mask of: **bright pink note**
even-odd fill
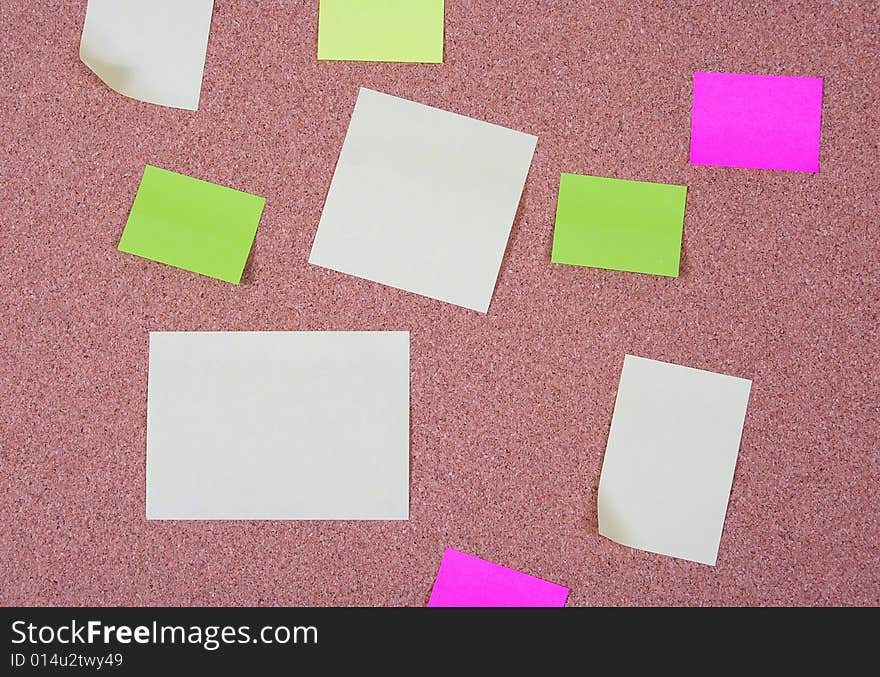
[[[819,78],[721,73],[695,72],[694,77],[690,160],[692,164],[814,172],[819,171],[820,136],[823,79]]]
[[[452,549],[446,549],[437,576],[428,605],[433,607],[564,607],[569,592],[568,588],[484,560]]]

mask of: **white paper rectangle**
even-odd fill
[[[309,260],[310,263],[487,313],[536,143],[537,137],[363,88],[359,94],[324,207]]]
[[[150,338],[147,436],[146,509],[148,519],[408,519],[409,491],[409,332],[152,332]]]
[[[198,107],[214,0],[89,0],[80,43],[80,59],[110,88],[128,97],[153,104],[192,110]]]
[[[752,381],[638,357],[626,354],[599,485],[598,502],[599,533],[619,543],[644,550],[712,565],[716,562]]]

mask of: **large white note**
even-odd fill
[[[408,519],[409,484],[409,332],[153,332],[150,336],[147,435],[146,508],[148,519]]]

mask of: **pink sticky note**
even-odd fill
[[[819,171],[821,112],[823,79],[819,78],[741,74],[695,72],[694,77],[690,160],[692,164],[814,172]]]
[[[437,576],[428,605],[432,607],[558,607],[564,606],[569,592],[567,588],[452,549],[446,549]]]

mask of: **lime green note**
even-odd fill
[[[265,202],[264,198],[155,167],[147,165],[118,247],[121,251],[236,284],[239,282],[253,242]]]
[[[439,63],[443,61],[444,18],[444,0],[320,0],[318,35],[318,60],[329,60]]]
[[[633,181],[563,173],[561,177],[551,261],[557,263],[678,277],[680,254],[687,186]]]

